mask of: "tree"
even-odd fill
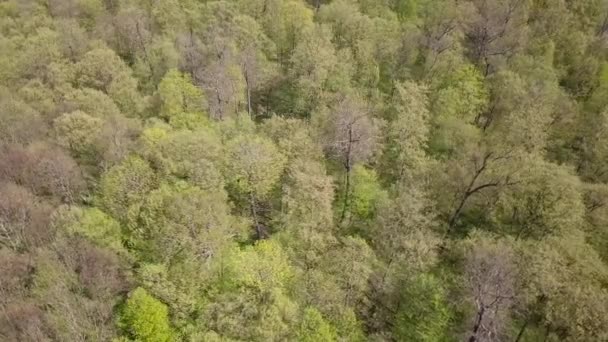
[[[257,238],[261,239],[267,236],[268,233],[262,223],[262,219],[259,212],[259,201],[269,194],[283,172],[285,162],[285,158],[280,153],[272,142],[265,138],[256,135],[252,136],[243,135],[239,135],[227,143],[227,161],[230,163],[225,166],[227,179],[230,186],[234,189],[237,194],[243,196],[249,208]]]
[[[102,176],[99,188],[98,200],[99,205],[112,215],[120,222],[126,223],[131,210],[142,202],[145,196],[155,185],[155,176],[153,171],[150,167],[147,162],[138,157],[132,156],[120,164],[113,167]]]
[[[506,188],[499,196],[491,217],[499,222],[500,230],[511,233],[518,239],[529,238],[542,238],[548,235],[561,234],[573,229],[577,229],[583,226],[584,207],[580,184],[577,178],[572,176],[568,171],[562,167],[533,159],[525,161],[530,169],[519,172],[518,183]]]
[[[173,340],[173,334],[169,322],[167,306],[148,294],[146,290],[142,288],[137,288],[131,292],[129,297],[121,313],[120,320],[120,324],[127,335],[136,340],[150,342],[161,342]]]
[[[81,167],[68,155],[63,150],[56,147],[42,143],[37,143],[29,146],[26,153],[29,154],[29,160],[26,164],[26,168],[22,179],[23,184],[39,195],[52,196],[60,200],[65,203],[72,203],[77,201],[86,188]]]
[[[304,342],[323,341],[336,341],[337,337],[334,328],[325,321],[320,313],[313,308],[307,308],[304,312],[304,316],[301,323],[297,336],[298,341]]]
[[[292,66],[289,70],[289,76],[292,81],[294,97],[289,105],[295,108],[289,108],[290,111],[303,116],[306,115],[326,102],[326,91],[337,90],[348,86],[348,75],[344,75],[339,68],[338,56],[330,39],[330,32],[322,27],[320,27],[306,32],[300,41],[299,40],[291,56],[290,62]],[[332,83],[338,83],[333,86]]]
[[[351,173],[354,167],[357,163],[366,161],[376,152],[379,135],[378,124],[370,116],[368,109],[362,101],[357,98],[349,96],[344,96],[331,108],[331,112],[325,124],[325,144],[328,155],[339,163],[345,172],[343,189],[342,206],[340,217],[340,223],[344,220],[349,209],[350,204],[351,180]]]
[[[438,119],[456,119],[471,124],[477,121],[477,117],[483,113],[487,104],[489,95],[483,77],[473,65],[464,64],[455,70],[451,70],[448,74],[436,81],[437,84],[434,90],[434,95],[432,111]]]
[[[466,35],[468,48],[471,59],[481,67],[485,75],[495,71],[491,68],[496,68],[500,58],[507,58],[516,53],[518,49],[526,37],[526,31],[527,9],[528,1],[522,0],[499,0],[490,2],[486,1],[478,1],[476,0],[471,2],[475,8],[474,16],[466,24]]]
[[[129,223],[134,228],[131,234],[133,247],[140,253],[139,258],[149,262],[164,263],[174,263],[185,255],[191,256],[202,264],[221,254],[222,250],[229,244],[230,239],[242,234],[239,223],[231,217],[224,192],[207,192],[183,182],[178,182],[172,186],[164,184],[157,189],[150,192],[140,205],[139,215]]]
[[[525,337],[536,324],[546,338],[578,340],[603,339],[607,333],[605,326],[607,296],[602,288],[608,274],[605,265],[594,251],[585,241],[583,232],[576,230],[562,236],[550,237],[540,244],[536,243],[526,244],[522,250],[523,278],[527,280],[524,304],[529,305],[530,313],[526,316],[520,330]]]
[[[203,115],[204,108],[206,107],[206,102],[203,94],[201,90],[192,84],[189,76],[181,74],[179,71],[172,69],[163,77],[158,86],[158,95],[161,103],[160,116],[168,120],[183,113],[191,113],[197,115]]]
[[[89,158],[94,153],[96,136],[101,128],[103,123],[100,119],[92,117],[86,113],[81,111],[70,112],[65,114],[54,120],[54,127],[60,143],[65,147],[69,149],[78,157]]]
[[[281,231],[278,238],[285,247],[293,264],[306,272],[310,270],[315,270],[322,260],[323,256],[336,242],[333,233],[333,210],[334,190],[331,178],[327,174],[322,164],[302,159],[296,159],[287,167],[284,183],[282,187],[281,211],[277,218]]]
[[[120,109],[125,113],[131,116],[137,116],[143,109],[143,101],[137,89],[137,81],[131,75],[131,69],[120,58],[114,51],[106,48],[97,48],[86,53],[76,66],[76,76],[78,84],[83,87],[88,87],[102,91],[109,95]]]
[[[468,334],[468,342],[483,341],[499,338],[503,335],[508,317],[508,311],[514,300],[515,294],[514,276],[516,271],[513,253],[508,244],[482,236],[475,236],[464,242],[467,249],[464,264],[464,275],[465,287],[468,292],[475,311],[472,326]]]
[[[450,309],[447,304],[445,290],[437,278],[430,274],[422,274],[407,282],[401,294],[403,303],[396,315],[394,325],[394,335],[398,340],[417,341],[439,341],[445,338],[447,328],[451,314]]]
[[[427,163],[425,152],[430,134],[430,117],[428,106],[427,89],[415,83],[408,82],[396,85],[396,91],[393,96],[393,117],[388,124],[386,141],[383,155],[385,167],[383,172],[390,181],[412,181],[424,168]]]
[[[381,187],[376,174],[374,170],[367,169],[361,165],[357,165],[353,168],[352,175],[352,183],[351,192],[348,196],[350,197],[349,212],[349,219],[353,219],[363,221],[363,222],[371,220],[375,217],[377,209],[381,202],[386,199],[387,195],[385,191]]]
[[[248,246],[241,250],[236,250],[226,262],[223,272],[222,279],[218,285],[226,289],[215,296],[212,304],[207,307],[204,316],[205,325],[208,329],[216,332],[229,339],[275,341],[289,339],[295,334],[295,325],[297,317],[297,306],[288,295],[294,272],[285,253],[277,242],[271,239],[256,242],[254,246]]]
[[[0,194],[2,194],[0,201],[0,245],[12,250],[18,251],[31,249],[44,244],[52,239],[53,233],[49,228],[49,217],[52,211],[52,207],[40,199],[36,198],[32,193],[20,186],[10,183],[2,183],[0,186]]]
[[[32,142],[46,131],[46,126],[39,113],[26,103],[25,103],[17,96],[11,93],[9,89],[0,87],[0,115],[3,119],[0,123],[0,141],[5,144],[14,144],[12,143],[24,144]]]
[[[286,118],[281,116],[275,115],[263,122],[260,129],[266,136],[273,140],[279,149],[287,158],[289,163],[294,160],[300,160],[323,161],[322,143],[314,140],[315,129],[307,121],[294,118]]]
[[[299,1],[287,0],[289,1],[270,1],[263,0],[259,1],[239,1],[239,5],[242,9],[242,13],[247,13],[260,23],[266,35],[274,42],[277,47],[278,60],[281,65],[285,65],[288,61],[294,49],[305,33],[309,30],[314,27],[313,18],[314,14],[312,10],[303,3]]]
[[[53,218],[53,226],[71,236],[79,236],[88,239],[92,244],[110,249],[120,254],[126,254],[123,245],[123,237],[121,228],[118,222],[96,208],[63,207],[56,211]]]
[[[451,233],[458,223],[467,206],[473,200],[480,197],[488,192],[494,193],[515,184],[518,182],[519,162],[523,158],[518,154],[508,149],[502,149],[490,150],[486,145],[482,148],[473,146],[467,153],[445,164],[446,172],[438,182],[432,185],[434,197],[440,206],[446,206],[448,213],[446,217],[447,227],[447,233]],[[446,197],[445,192],[449,188],[453,197]],[[487,205],[488,201],[481,201],[482,208]],[[484,218],[480,215],[479,219]]]

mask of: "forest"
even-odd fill
[[[353,341],[510,342],[608,341],[608,0],[0,0],[0,341],[35,341],[192,342]]]

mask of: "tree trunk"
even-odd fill
[[[449,233],[455,225],[466,203],[470,196],[479,191],[487,187],[498,186],[499,182],[488,183],[475,187],[475,184],[480,175],[483,173],[487,166],[488,161],[492,154],[493,153],[488,153],[484,156],[481,167],[477,168],[474,175],[461,198],[459,203],[455,211],[450,217],[448,221],[448,228],[447,233]]]
[[[468,340],[469,342],[473,342],[477,341],[477,334],[481,325],[481,324],[485,310],[485,307],[482,306],[479,310],[477,316],[474,327],[473,326],[472,334]]]
[[[527,327],[529,323],[529,318],[526,318],[526,319],[519,332],[516,338],[515,342],[519,342],[523,336]]]
[[[339,225],[341,225],[345,219],[349,204],[350,188],[350,174],[352,166],[351,167],[351,162],[352,138],[352,126],[348,131],[348,143],[346,156],[345,163],[345,170],[346,170],[344,191],[343,200],[343,206],[341,216],[339,221]]]
[[[251,90],[250,86],[249,77],[245,77],[246,88],[247,98],[247,110],[250,117],[252,118],[251,98]]]
[[[261,240],[264,236],[262,229],[261,229],[257,215],[257,203],[254,195],[250,191],[249,196],[251,213],[254,223],[254,227],[256,231],[256,235],[258,240]]]
[[[320,8],[321,2],[321,0],[315,0],[315,11],[317,11],[318,12]]]
[[[345,219],[349,204],[350,188],[350,167],[349,165],[346,169],[345,182],[345,188],[343,197],[343,206],[339,223],[340,226],[344,220]]]

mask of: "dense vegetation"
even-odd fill
[[[580,0],[0,0],[0,341],[608,341],[608,0]]]

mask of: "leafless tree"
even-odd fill
[[[326,148],[330,156],[339,161],[344,168],[345,172],[343,202],[340,223],[344,220],[348,209],[350,200],[351,172],[354,165],[359,162],[368,160],[376,150],[378,144],[379,132],[379,128],[377,124],[370,116],[370,110],[365,103],[354,97],[348,96],[344,96],[332,107],[327,129]]]
[[[509,309],[514,300],[514,281],[515,267],[511,250],[496,243],[483,241],[470,249],[466,257],[465,266],[465,280],[466,288],[470,292],[476,311],[468,340],[469,342],[482,341],[499,341],[505,325]]]
[[[32,169],[29,173],[31,176],[26,180],[26,184],[37,194],[55,196],[65,203],[71,203],[77,200],[84,190],[86,185],[83,178],[82,171],[73,159],[65,152],[58,148],[44,144],[36,144],[27,149],[32,156],[31,161],[34,163],[28,166]]]
[[[17,185],[9,183],[0,184],[0,245],[7,247],[13,250],[21,250],[40,245],[44,242],[48,242],[52,238],[52,233],[49,227],[49,219],[52,208],[39,200],[30,192],[26,189]]]
[[[245,48],[241,53],[241,66],[245,82],[246,89],[247,109],[248,114],[251,116],[253,115],[252,110],[252,90],[256,88],[259,83],[260,73],[260,68],[256,54],[256,50],[255,46],[251,45]]]
[[[522,41],[525,37],[524,31],[526,26],[527,17],[526,12],[526,2],[523,0],[473,0],[476,11],[475,15],[466,22],[466,36],[470,54],[472,59],[479,64],[484,67],[486,75],[490,73],[493,62],[492,58],[503,56],[507,57],[513,54],[522,43]]]
[[[504,167],[509,160],[514,159],[511,151],[496,152],[488,151],[479,151],[479,153],[473,153],[470,157],[468,166],[472,166],[471,171],[472,171],[462,185],[455,195],[453,203],[453,210],[448,219],[448,233],[452,230],[458,221],[465,206],[472,196],[487,188],[498,188],[515,184],[515,171],[508,171]]]

